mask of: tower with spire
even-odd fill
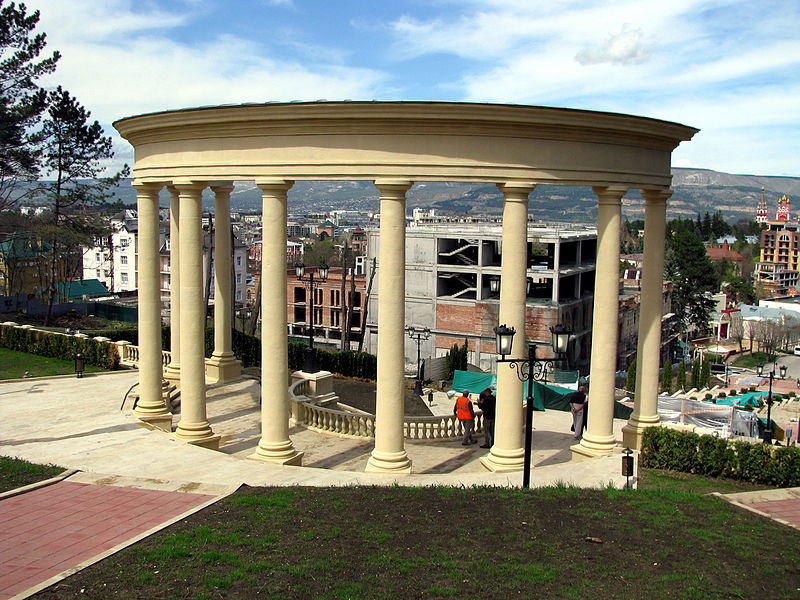
[[[790,201],[787,195],[784,195],[779,199],[777,207],[776,220],[781,221],[788,222],[790,219]]]
[[[766,223],[768,220],[768,212],[765,195],[765,189],[762,185],[761,192],[761,196],[756,214],[756,219],[755,219],[757,223]]]

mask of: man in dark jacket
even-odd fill
[[[567,397],[573,417],[573,426],[574,436],[576,440],[580,440],[586,424],[586,408],[587,400],[585,386],[581,385],[577,391],[570,393]]]
[[[490,386],[480,393],[477,405],[483,413],[484,443],[480,448],[490,448],[494,442],[494,429],[496,402],[496,398],[494,394],[494,388]]]

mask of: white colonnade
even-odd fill
[[[171,342],[180,359],[166,375],[180,378],[182,413],[175,435],[178,440],[213,447],[219,442],[207,421],[205,409],[206,368],[210,381],[227,379],[238,367],[230,349],[230,246],[229,199],[233,181],[255,181],[263,196],[263,232],[262,283],[270,289],[262,298],[262,436],[253,458],[285,464],[301,464],[303,451],[294,448],[288,434],[289,412],[285,390],[288,373],[286,314],[286,204],[288,191],[296,180],[369,180],[375,182],[380,198],[377,409],[375,445],[366,469],[374,472],[409,473],[412,465],[403,445],[403,345],[405,318],[405,194],[415,180],[496,183],[503,194],[503,243],[499,321],[525,333],[528,198],[537,183],[592,186],[598,197],[598,241],[591,376],[591,407],[585,439],[572,448],[575,458],[609,454],[617,444],[612,431],[614,380],[617,333],[620,202],[628,189],[642,189],[647,205],[645,282],[643,286],[640,348],[641,382],[636,411],[626,429],[626,443],[634,446],[644,427],[657,421],[654,410],[658,359],[664,204],[669,195],[671,151],[697,131],[679,124],[626,115],[536,107],[446,103],[323,102],[232,106],[157,113],[123,119],[114,125],[136,150],[135,173],[140,215],[139,291],[140,295],[140,388],[136,416],[163,427],[170,417],[161,394],[160,311],[158,288],[158,191],[166,186],[171,192],[174,240],[172,311],[178,318]],[[482,463],[490,470],[522,469],[522,383],[505,364],[498,371],[498,407],[495,444]],[[206,362],[203,351],[201,191],[209,186],[215,192],[217,211],[217,303],[214,355]],[[527,336],[518,334],[513,357],[525,357]]]

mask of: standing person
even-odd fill
[[[483,411],[484,444],[479,447],[483,448],[490,448],[494,442],[494,427],[496,403],[496,399],[493,386],[490,386],[480,393],[477,405]]]
[[[474,418],[474,409],[471,401],[469,397],[469,390],[464,390],[461,395],[456,401],[453,412],[459,420],[464,430],[464,436],[462,444],[466,446],[478,442],[473,438]]]
[[[567,397],[570,407],[573,419],[573,429],[575,440],[581,440],[586,420],[585,418],[586,414],[585,410],[587,401],[586,394],[586,386],[580,385],[577,391],[570,393]]]

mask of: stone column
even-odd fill
[[[288,382],[287,287],[286,227],[287,215],[287,193],[294,182],[277,179],[262,179],[255,182],[262,192],[263,214],[262,270],[261,319],[262,364],[261,369],[261,419],[262,435],[255,453],[250,458],[279,464],[294,465],[302,464],[303,453],[295,450],[288,434],[289,417]]]
[[[670,190],[642,190],[646,205],[644,262],[642,272],[640,315],[637,352],[637,378],[634,410],[628,422],[623,429],[623,442],[625,446],[637,450],[641,449],[642,434],[645,428],[659,422],[657,408],[660,379],[659,372],[661,341],[664,253],[666,218],[666,201],[672,195]]]
[[[404,398],[405,282],[405,194],[412,185],[412,181],[384,179],[374,181],[380,193],[380,225],[378,286],[377,390],[375,446],[366,467],[366,472],[391,473],[411,473],[411,462],[404,448],[403,426],[404,410]]]
[[[152,184],[133,182],[137,193],[138,233],[138,289],[139,375],[138,397],[134,414],[140,420],[165,431],[171,431],[172,416],[162,395],[161,309],[159,275],[159,191],[163,184]]]
[[[528,255],[527,247],[528,197],[535,187],[534,183],[509,183],[497,186],[504,195],[499,323],[515,329],[511,358],[527,358],[526,319],[526,283]],[[495,427],[495,440],[489,454],[481,459],[481,463],[491,471],[522,470],[524,461],[523,432],[524,417],[523,408],[523,383],[509,364],[497,363],[497,403]]]
[[[241,362],[235,359],[232,349],[232,312],[234,304],[232,288],[232,258],[233,250],[230,214],[230,195],[233,189],[233,183],[222,183],[210,186],[215,194],[215,218],[216,222],[214,244],[214,350],[211,357],[206,362],[208,380],[213,383],[219,383],[233,381],[241,377]]]
[[[592,334],[588,423],[586,432],[580,443],[571,447],[573,458],[593,457],[609,454],[613,451],[616,441],[613,431],[613,413],[618,332],[619,290],[619,257],[621,210],[621,200],[628,188],[614,187],[593,187],[594,192],[598,197],[598,241]]]
[[[207,184],[193,181],[175,181],[174,186],[178,193],[180,205],[180,296],[181,300],[180,319],[180,359],[181,417],[175,433],[177,440],[218,450],[220,437],[213,433],[206,414],[204,341],[205,315],[203,268],[203,241],[201,195]]]
[[[180,263],[179,250],[180,246],[179,231],[179,217],[180,213],[178,191],[171,185],[167,188],[170,194],[170,230],[169,234],[170,288],[170,345],[171,361],[165,372],[165,378],[175,384],[179,384],[180,378]]]

